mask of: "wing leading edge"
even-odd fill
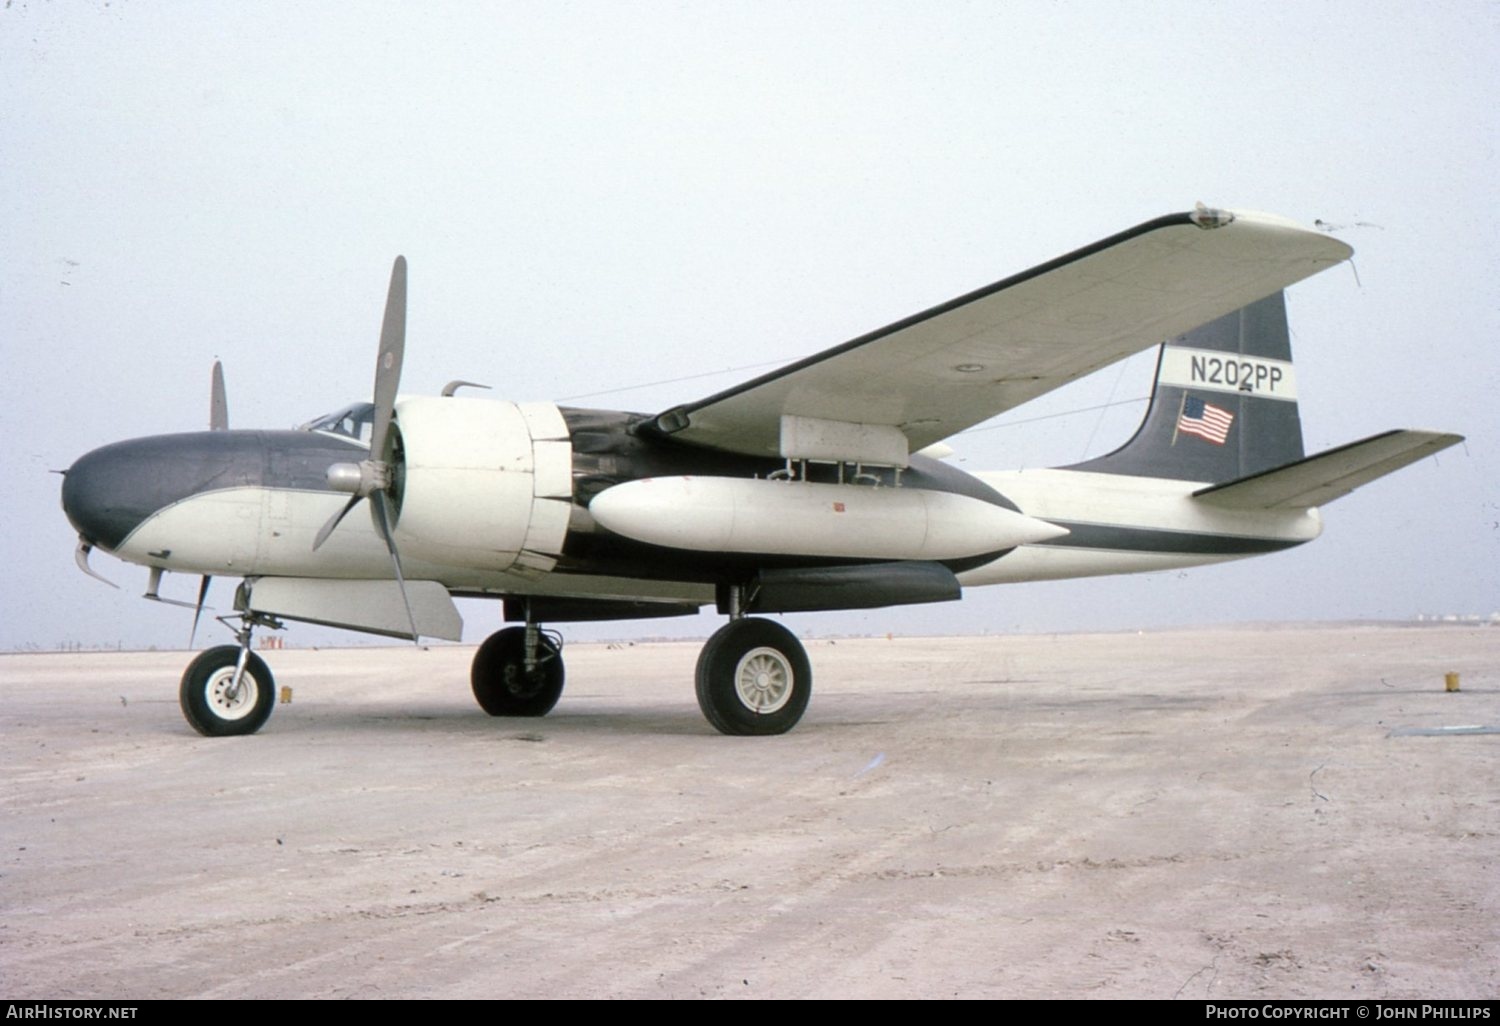
[[[905,465],[906,455],[1126,357],[1264,297],[1350,257],[1353,249],[1332,237],[1273,215],[1201,209],[1162,217],[697,402],[672,408],[651,421],[656,430],[687,443],[743,454],[842,458]]]

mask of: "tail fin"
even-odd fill
[[[1160,352],[1154,389],[1146,417],[1134,437],[1115,452],[1067,468],[1077,470],[1217,483],[1231,481],[1300,460],[1304,455],[1284,297],[1279,292],[1164,343]]]

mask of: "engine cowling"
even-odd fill
[[[495,571],[544,571],[552,569],[566,536],[572,497],[572,453],[565,421],[555,405],[544,403],[516,403],[456,396],[411,398],[396,403],[396,538],[401,554],[432,562]]]

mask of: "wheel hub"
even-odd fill
[[[242,675],[237,687],[234,682],[235,666],[229,666],[220,670],[209,679],[206,690],[207,702],[217,715],[226,720],[242,719],[253,711],[256,703],[256,686],[248,670]]]
[[[736,693],[743,704],[757,714],[772,714],[783,708],[792,696],[793,669],[785,656],[774,648],[760,647],[751,650],[740,659],[734,677]]]

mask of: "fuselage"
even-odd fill
[[[1202,483],[1065,469],[971,474],[917,455],[906,469],[804,464],[721,453],[666,441],[634,430],[634,414],[447,398],[405,400],[396,407],[401,454],[395,534],[408,579],[438,581],[456,595],[538,595],[711,603],[717,586],[768,568],[843,566],[908,559],[940,562],[968,586],[1188,567],[1274,551],[1314,539],[1321,528],[1315,510],[1246,512],[1212,507],[1192,498]],[[332,430],[322,428],[291,431],[217,431],[151,437],[107,446],[78,459],[64,480],[63,507],[83,540],[130,562],[174,572],[223,576],[384,580],[393,575],[385,543],[367,516],[351,516],[314,552],[313,538],[347,498],[327,485],[328,467],[369,455],[354,429]]]
[[[1069,534],[1040,544],[1023,546],[1003,558],[959,575],[965,586],[1169,570],[1210,564],[1278,551],[1315,539],[1322,530],[1317,509],[1277,510],[1240,510],[1211,506],[1193,497],[1210,482],[1177,480],[1061,468],[979,473],[978,477],[1032,515],[1066,528]]]

